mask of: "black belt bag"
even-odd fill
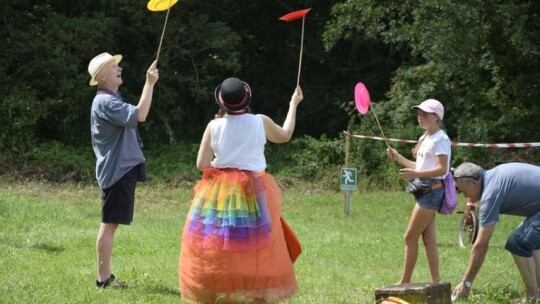
[[[415,179],[408,184],[405,190],[406,193],[410,193],[414,195],[416,199],[420,198],[430,191],[433,190],[440,188],[444,185],[442,181],[438,183],[432,184],[426,184],[421,181],[422,180],[416,179]]]

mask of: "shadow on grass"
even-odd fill
[[[13,248],[22,249],[26,248],[35,250],[42,251],[48,254],[57,254],[61,253],[65,250],[65,246],[60,246],[43,243],[29,243],[19,244],[21,243],[9,244],[9,243],[5,245],[7,245],[13,247]]]
[[[455,247],[457,248],[461,248],[458,243],[457,241],[454,243],[437,243],[437,246],[441,248],[451,248]],[[501,250],[505,249],[504,246],[500,245],[491,245],[489,246],[490,250]],[[472,246],[468,246],[464,248],[472,248]]]
[[[437,247],[442,248],[451,248],[455,247],[457,248],[461,248],[457,242],[453,243],[437,243]]]
[[[22,249],[27,248],[35,250],[42,251],[48,254],[57,254],[61,253],[65,250],[65,246],[60,246],[44,243],[28,243],[24,244],[12,244],[11,247]]]
[[[66,249],[62,246],[58,246],[42,243],[37,243],[29,245],[29,248],[40,250],[51,254],[58,254],[64,251]]]
[[[161,285],[152,285],[150,286],[146,286],[144,289],[151,293],[159,294],[167,296],[177,296],[179,300],[180,298],[180,294],[178,289],[176,288],[171,288],[167,286]]]

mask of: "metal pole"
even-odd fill
[[[350,210],[350,195],[351,191],[347,191],[349,190],[345,191],[346,196],[345,207],[345,212],[346,216],[349,216]]]

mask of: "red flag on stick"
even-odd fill
[[[311,9],[312,8],[308,8],[306,9],[300,10],[289,13],[279,18],[279,20],[290,22],[301,18],[302,20],[301,44],[300,53],[299,66],[298,70],[297,83],[297,87],[299,84],[302,61],[303,45],[304,37],[305,17],[307,14]]]
[[[288,22],[296,20],[302,18],[304,18],[311,9],[312,8],[307,8],[309,9],[305,9],[292,12],[285,15],[279,18],[279,20],[285,21]]]

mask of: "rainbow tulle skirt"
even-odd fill
[[[271,218],[268,208],[266,191],[263,183],[256,173],[247,171],[228,169],[223,170],[210,168],[204,170],[202,179],[195,188],[195,194],[188,217],[189,224],[187,225],[182,238],[183,242],[195,247],[227,251],[246,251],[257,250],[268,246]]]
[[[272,176],[266,173],[255,173],[247,171],[222,169],[204,169],[202,178],[195,187],[195,193],[184,226],[178,267],[179,275],[179,286],[182,299],[199,303],[250,303],[256,299],[265,299],[270,302],[290,298],[296,293],[298,287],[291,259],[280,220],[282,199],[279,187]]]

